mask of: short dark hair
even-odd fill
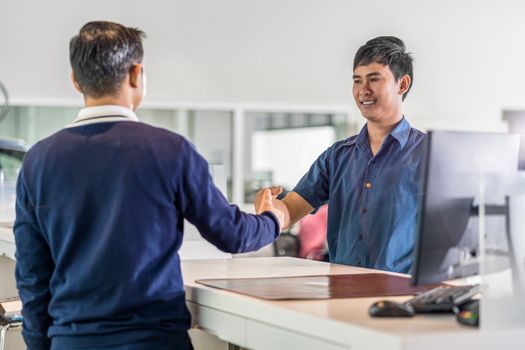
[[[143,55],[142,41],[145,37],[145,33],[139,29],[126,27],[117,23],[102,21],[94,21],[86,24],[80,29],[79,34],[73,37],[70,42],[70,63],[76,79],[82,93],[95,98],[115,94],[120,88],[122,82],[132,65],[142,63]]]
[[[388,66],[397,81],[404,75],[408,75],[413,82],[413,58],[411,53],[406,52],[406,48],[404,42],[399,38],[391,36],[380,36],[365,42],[367,43],[359,48],[354,58],[353,70],[355,70],[357,66],[366,65],[375,62]],[[403,96],[403,101],[413,85],[411,84]]]

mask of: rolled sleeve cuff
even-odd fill
[[[318,196],[314,193],[313,193],[306,188],[304,187],[298,186],[293,189],[293,192],[297,193],[300,196],[314,208],[314,210],[309,214],[315,214],[324,203],[320,202],[317,198]]]

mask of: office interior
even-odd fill
[[[352,0],[248,0],[94,1],[87,2],[52,0],[46,2],[2,0],[0,4],[0,80],[9,94],[10,111],[0,125],[0,138],[21,141],[27,148],[71,122],[82,105],[82,98],[74,89],[70,80],[68,45],[70,39],[84,23],[93,20],[109,20],[140,28],[148,35],[144,42],[147,95],[137,113],[141,121],[177,132],[190,139],[217,172],[214,178],[230,201],[251,212],[256,190],[277,183],[290,191],[319,154],[336,141],[358,133],[365,123],[352,99],[352,59],[357,49],[369,39],[383,34],[401,37],[414,57],[414,82],[402,108],[412,126],[423,131],[442,130],[525,134],[525,96],[523,91],[525,52],[525,3],[515,0],[416,1],[410,0],[364,2]],[[480,336],[458,326],[453,319],[421,319],[414,325],[400,326],[405,320],[376,321],[368,318],[366,311],[371,299],[350,302],[344,311],[361,313],[361,319],[346,329],[347,318],[329,317],[345,300],[305,307],[305,316],[299,304],[290,306],[286,314],[275,305],[253,304],[241,298],[240,305],[264,316],[258,322],[271,328],[268,307],[294,325],[292,331],[281,325],[276,333],[250,327],[251,318],[229,319],[240,307],[214,314],[212,305],[200,310],[199,323],[194,330],[196,349],[279,348],[373,349],[379,347],[396,349],[440,347],[436,340],[441,338],[451,342],[450,348],[466,345],[474,339],[482,339],[486,346],[500,344],[504,332],[508,348],[515,348],[520,334],[493,329]],[[265,271],[264,267],[243,259],[266,259],[262,265],[273,266],[279,251],[271,245],[258,252],[233,256],[199,246],[194,254],[205,251],[202,264],[190,260],[187,277],[206,278],[206,259],[215,258],[238,260],[224,263],[240,270]],[[236,303],[229,296],[211,291],[187,279],[191,312],[199,308],[199,293],[220,304]],[[323,274],[342,269],[322,262],[305,260],[309,274]],[[22,349],[19,328],[8,331],[6,349]],[[241,336],[229,329],[210,331],[215,323],[241,322],[244,332]],[[10,192],[4,192],[1,220],[12,220]],[[352,347],[342,338],[334,338],[337,332],[347,333],[359,341]],[[520,172],[516,194],[525,194],[525,176]],[[299,263],[286,262],[283,271],[298,273]],[[8,259],[14,258],[5,241],[1,246]],[[444,333],[425,333],[427,327],[442,328]],[[16,178],[15,173],[6,174],[5,183]],[[303,338],[307,333],[324,335]],[[315,317],[328,318],[316,324]],[[267,335],[275,336],[274,340],[263,339]],[[243,277],[242,272],[229,277]]]

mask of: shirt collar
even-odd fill
[[[389,135],[398,141],[402,150],[407,143],[411,128],[411,127],[404,115],[400,121],[390,133]],[[356,137],[351,137],[345,141],[343,145],[349,146],[357,143],[360,146],[364,146],[369,147],[368,135],[367,124],[365,124],[359,133]]]
[[[358,135],[353,136],[347,139],[343,144],[345,146],[350,146],[356,144],[359,146],[367,146],[367,148],[369,144],[368,139],[367,124],[365,124],[361,129]]]
[[[400,144],[400,148],[403,149],[406,144],[408,140],[411,128],[411,126],[405,118],[404,115],[401,120],[396,126],[390,133],[390,136],[396,139],[399,143]]]
[[[139,122],[139,119],[135,113],[131,110],[127,108],[121,106],[113,105],[100,105],[102,106],[88,107],[84,108],[79,111],[76,119],[69,125],[66,127],[72,127],[96,123],[116,121],[130,121]]]

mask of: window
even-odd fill
[[[356,124],[349,115],[350,107],[318,107],[218,104],[197,104],[183,105],[174,103],[172,105],[140,108],[137,113],[142,122],[167,129],[185,136],[194,143],[198,151],[212,164],[222,165],[227,181],[227,196],[229,200],[250,211],[255,192],[261,187],[273,184],[283,185],[290,190],[319,155],[336,140],[345,138],[356,131]],[[5,137],[21,139],[31,145],[70,124],[76,117],[80,106],[13,106],[7,117],[0,125],[0,138]]]
[[[245,134],[247,138],[245,156],[245,171],[244,202],[249,203],[253,202],[255,194],[260,188],[272,185],[281,185],[287,190],[291,190],[308,170],[317,157],[338,139],[343,139],[355,129],[346,114],[338,113],[268,112],[247,112],[245,120]]]

